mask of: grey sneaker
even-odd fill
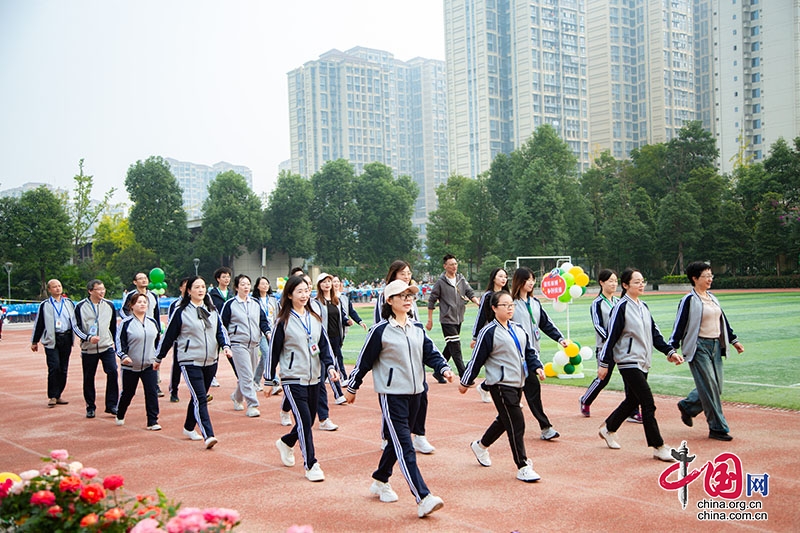
[[[552,426],[541,431],[541,440],[551,440],[559,437],[560,435],[556,430],[555,431]]]

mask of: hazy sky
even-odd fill
[[[279,163],[290,158],[288,115],[287,72],[333,48],[344,51],[355,46],[383,49],[404,61],[418,56],[444,60],[442,0],[156,0],[0,0],[0,189],[15,187],[29,181],[42,181],[71,190],[79,159],[85,158],[84,173],[94,176],[96,198],[112,186],[124,191],[114,199],[128,201],[123,182],[129,165],[154,154],[209,165],[222,160],[252,168],[255,193],[271,190]]]

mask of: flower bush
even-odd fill
[[[45,466],[38,470],[30,470],[17,474],[7,472],[0,474],[0,529],[3,533],[55,531],[61,532],[88,531],[147,533],[205,533],[230,531],[241,522],[239,515],[235,510],[217,508],[202,509],[194,508],[179,509],[179,505],[168,501],[165,495],[157,489],[157,497],[142,495],[131,497],[123,494],[124,478],[118,475],[110,475],[100,480],[98,471],[76,461],[68,463],[69,455],[66,450],[53,450],[48,458],[44,458]]]

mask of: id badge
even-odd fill
[[[97,336],[98,332],[98,327],[96,323],[92,325],[89,330],[89,336]]]
[[[320,350],[317,344],[313,342],[309,341],[309,351],[312,357],[318,357],[320,353]]]
[[[62,328],[62,322],[59,320],[58,319],[55,323],[55,326],[56,330],[60,331]]]
[[[539,329],[538,327],[535,329],[534,336],[537,341],[539,341],[541,337],[541,334]]]

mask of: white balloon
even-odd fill
[[[563,350],[559,350],[554,356],[553,361],[553,366],[562,366],[569,363],[569,358]]]
[[[581,356],[583,360],[589,359],[590,358],[594,356],[593,351],[591,347],[587,346],[583,346],[580,350],[579,353]]]
[[[559,268],[563,269],[564,272],[568,272],[574,265],[568,262],[567,262],[560,265]]]
[[[566,311],[567,307],[567,304],[563,302],[556,300],[553,303],[553,307],[554,311],[558,312],[562,312]]]
[[[583,292],[581,287],[577,285],[572,285],[569,289],[569,293],[572,298],[576,299],[581,297]]]

